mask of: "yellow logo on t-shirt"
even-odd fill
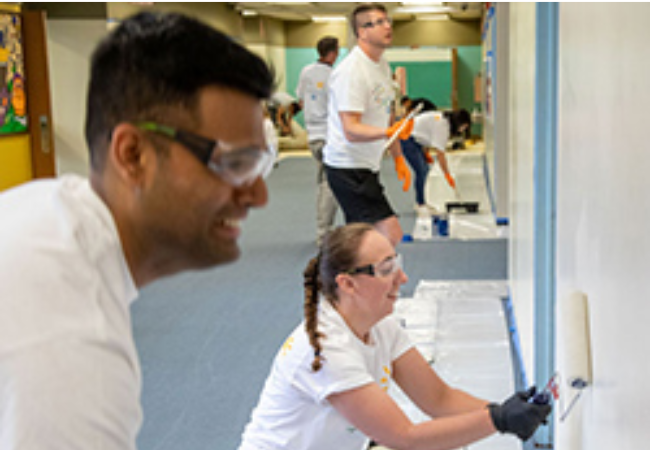
[[[281,356],[286,356],[288,353],[292,348],[294,340],[294,336],[290,336],[285,342],[282,347],[281,350]]]
[[[385,366],[384,365],[383,370],[386,375],[382,377],[380,381],[380,385],[384,391],[388,391],[389,385],[391,375],[391,371],[389,367]]]

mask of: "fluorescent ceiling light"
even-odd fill
[[[407,6],[399,7],[394,10],[395,13],[408,14],[438,14],[451,12],[451,8],[443,6],[435,6],[423,5],[421,6]]]
[[[444,21],[449,19],[449,16],[446,14],[425,14],[421,15],[418,15],[417,18],[418,21]]]
[[[441,7],[443,6],[443,2],[438,2],[418,1],[409,1],[405,2],[401,2],[402,5],[419,5],[436,6]]]
[[[241,12],[242,16],[250,17],[253,16],[257,16],[258,14],[258,12],[253,10],[242,10]]]
[[[347,20],[346,17],[342,16],[313,16],[312,19],[315,22],[342,22]]]

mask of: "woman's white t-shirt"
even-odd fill
[[[448,120],[444,117],[443,113],[438,111],[429,111],[415,116],[413,130],[411,135],[415,141],[424,147],[430,148],[434,148],[440,151],[445,151],[450,132]]]
[[[303,323],[291,334],[278,353],[264,387],[259,403],[252,414],[252,419],[246,428],[240,450],[361,450],[366,448],[369,439],[349,422],[330,405],[327,399],[330,395],[354,389],[375,382],[387,391],[392,373],[392,363],[412,347],[405,333],[393,318],[387,318],[372,327],[368,344],[362,342],[349,328],[337,311],[326,300],[321,300],[318,330],[327,336],[321,339],[322,346],[323,366],[318,372],[313,372],[311,365],[314,358],[314,349],[310,344]]]

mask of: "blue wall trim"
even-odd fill
[[[538,3],[536,18],[536,69],[535,106],[534,191],[535,215],[534,219],[535,239],[534,249],[535,279],[534,287],[535,303],[535,382],[541,389],[554,372],[555,324],[554,314],[555,304],[556,210],[557,135],[558,87],[558,71],[559,3]],[[538,442],[553,443],[553,427],[540,427],[536,437]]]

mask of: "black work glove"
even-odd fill
[[[492,404],[488,405],[491,418],[495,427],[499,432],[516,434],[523,441],[528,440],[534,433],[541,423],[546,423],[546,418],[551,412],[552,408],[550,404],[537,404],[529,400],[533,398],[536,391],[534,386],[527,391],[523,392],[518,392],[501,404]]]

